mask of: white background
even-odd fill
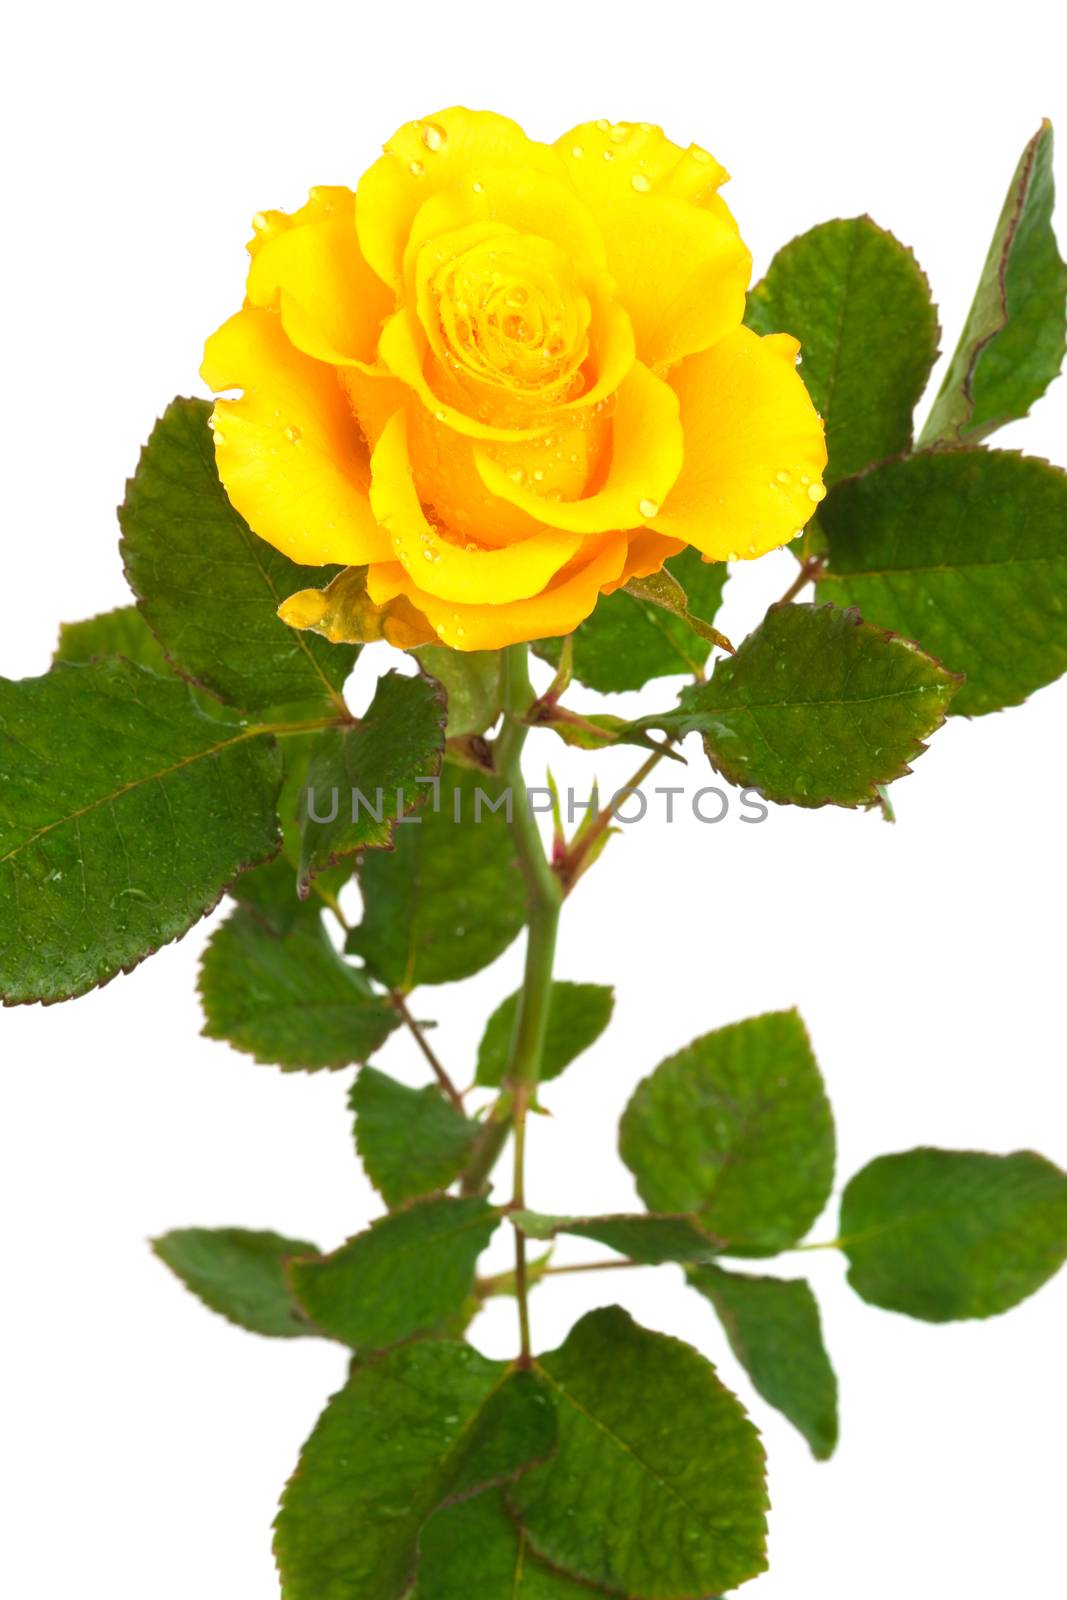
[[[578,4],[233,5],[186,3],[179,8],[37,5],[8,20],[3,94],[5,562],[0,671],[17,677],[46,669],[57,625],[124,601],[112,509],[154,418],[175,392],[194,392],[202,338],[240,303],[249,217],[260,207],[296,207],[311,183],[353,183],[397,123],[456,101],[508,111],[543,138],[591,116],[653,120],[712,149],[735,175],[728,194],[762,270],[777,246],[813,222],[866,210],[916,249],[931,278],[952,347],[1015,159],[1042,114],[1064,113],[1063,44],[1048,8],[1018,0],[995,18],[950,6]],[[343,1356],[325,1343],[276,1344],[239,1333],[198,1306],[148,1254],[146,1236],[187,1223],[272,1227],[335,1245],[377,1209],[352,1157],[345,1100],[349,1074],[287,1078],[200,1038],[194,978],[206,927],[80,1003],[3,1014],[3,1592],[22,1600],[105,1594],[115,1600],[268,1600],[277,1594],[268,1537],[275,1496],[323,1400],[342,1380]],[[676,1046],[721,1023],[797,1002],[808,1020],[839,1118],[841,1181],[874,1154],[926,1142],[1004,1151],[1033,1145],[1067,1165],[1062,932],[1065,685],[1007,714],[949,726],[895,794],[900,818],[777,811],[763,827],[643,824],[617,840],[566,909],[559,973],[618,986],[616,1023],[545,1097],[555,1116],[532,1130],[530,1202],[560,1212],[632,1206],[635,1195],[614,1154],[614,1123],[635,1082]],[[1064,1276],[1009,1317],[938,1329],[870,1309],[850,1295],[835,1251],[786,1261],[816,1282],[842,1387],[843,1441],[833,1463],[817,1467],[787,1424],[753,1400],[771,1457],[773,1571],[753,1592],[768,1600],[959,1596],[1048,1600],[1063,1594]],[[749,1395],[708,1308],[667,1268],[552,1283],[534,1301],[535,1337],[550,1347],[584,1308],[615,1297],[647,1324],[691,1338]],[[471,984],[419,996],[455,1075],[467,1076],[483,1017],[517,980],[519,947]],[[723,625],[742,634],[792,572],[783,555],[734,580]],[[1064,460],[1067,393],[1061,385],[1000,442]],[[514,1306],[498,1303],[474,1333],[491,1354],[514,1350]],[[531,742],[531,781],[549,758],[563,781],[589,772],[545,736]],[[414,1047],[398,1036],[382,1063],[418,1082]],[[627,704],[661,704],[672,687],[659,685]],[[622,779],[623,763],[601,760],[601,782]]]

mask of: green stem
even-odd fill
[[[511,831],[527,890],[528,926],[524,976],[504,1084],[511,1097],[510,1115],[493,1118],[487,1125],[462,1182],[464,1192],[476,1192],[484,1184],[507,1139],[509,1124],[515,1131],[515,1156],[512,1207],[518,1209],[525,1205],[525,1136],[527,1113],[539,1079],[549,1013],[552,971],[563,888],[545,853],[530,805],[520,763],[528,728],[524,718],[535,698],[529,675],[527,645],[509,646],[502,654],[503,725],[494,745],[495,765],[511,794]],[[523,1359],[530,1359],[525,1237],[516,1229],[516,1277]]]

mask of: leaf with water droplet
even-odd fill
[[[951,703],[951,712],[972,717],[1014,705],[1067,671],[1067,473],[1044,462],[1003,451],[959,449],[924,453],[876,468],[859,479],[836,486],[820,511],[830,564],[819,577],[818,597],[859,607],[870,621],[915,639],[965,680]]]
[[[754,1577],[765,1568],[766,1496],[763,1453],[756,1432],[736,1398],[720,1383],[712,1366],[686,1344],[638,1327],[623,1310],[614,1307],[590,1313],[576,1325],[561,1348],[535,1363],[558,1403],[559,1445],[551,1461],[528,1472],[506,1492],[534,1554],[573,1577],[636,1600],[668,1600],[709,1595]]]
[[[748,1256],[771,1255],[798,1242],[811,1227],[828,1200],[833,1178],[835,1146],[832,1114],[805,1027],[796,1011],[765,1014],[706,1034],[661,1063],[634,1091],[620,1124],[620,1154],[633,1173],[642,1199],[652,1212],[693,1215],[726,1253]]]
[[[907,639],[866,624],[857,612],[828,606],[777,605],[731,658],[719,661],[709,681],[683,689],[677,709],[643,718],[633,726],[640,731],[658,729],[679,738],[698,731],[712,766],[732,783],[754,789],[778,804],[864,806],[878,803],[878,787],[910,772],[909,762],[925,751],[924,740],[941,725],[962,680]]]
[[[356,1367],[343,1390],[331,1400],[302,1451],[298,1468],[284,1493],[276,1527],[275,1550],[286,1600],[393,1600],[405,1593],[414,1576],[419,1532],[433,1512],[454,1498],[505,1484],[553,1452],[557,1419],[550,1394],[540,1377],[486,1359],[467,1346],[435,1341],[403,1346],[370,1363]]]
[[[298,566],[255,535],[231,505],[217,474],[207,401],[179,398],[172,403],[151,433],[120,509],[121,546],[127,577],[146,618],[177,671],[231,704],[248,711],[283,705],[333,706],[357,652],[291,631],[277,616],[278,605],[297,588],[323,579],[323,569]]]

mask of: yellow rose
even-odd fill
[[[711,561],[756,557],[794,537],[822,496],[823,429],[796,369],[797,343],[785,334],[761,338],[741,325],[751,259],[718,189],[728,174],[700,147],[678,148],[650,124],[583,123],[551,146],[532,141],[508,118],[456,108],[401,127],[356,189],[319,188],[295,214],[265,213],[255,219],[245,306],[208,340],[202,372],[209,387],[242,395],[217,401],[214,413],[216,463],[231,500],[258,535],[298,562],[353,568],[326,591],[305,591],[281,608],[286,620],[340,637],[385,637],[407,647],[434,639],[468,651],[568,633],[591,612],[599,595],[655,570],[688,542]]]

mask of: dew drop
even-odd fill
[[[627,124],[624,123],[614,124],[610,131],[610,138],[612,142],[618,144],[624,142],[628,136],[629,128]]]
[[[610,128],[610,124],[607,119],[598,119],[596,126],[600,132],[608,132]]]
[[[416,177],[421,177],[424,173],[425,169],[422,163],[417,160],[411,160],[408,164],[410,173]]]
[[[584,148],[580,145],[576,145],[572,147],[571,155],[575,159],[582,159],[584,156]]]
[[[790,473],[785,469],[777,471],[776,475],[777,481],[781,484],[788,484],[791,480]]]
[[[256,233],[262,233],[267,231],[269,227],[269,220],[263,212],[258,212],[254,217],[252,223],[253,228]]]
[[[422,141],[428,150],[435,153],[442,149],[446,141],[447,136],[444,129],[435,123],[426,123],[422,131]]]
[[[635,173],[631,178],[631,184],[634,190],[643,193],[650,191],[651,185],[649,179],[643,173]]]
[[[811,483],[808,489],[808,498],[816,504],[825,498],[827,492],[823,484],[817,481]]]
[[[698,146],[693,145],[691,152],[694,160],[701,164],[710,164],[712,160],[710,153]]]
[[[285,428],[284,433],[285,438],[291,443],[295,445],[300,443],[302,435],[299,427],[292,425]]]
[[[472,184],[472,188],[475,193],[482,193],[484,186],[480,181],[474,180]]]
[[[729,550],[726,558],[728,562],[735,562],[741,559],[739,553],[735,550]]]
[[[640,516],[645,519],[651,519],[656,517],[660,510],[660,503],[650,498],[644,498],[639,501],[638,509]]]
[[[521,485],[525,480],[526,475],[525,470],[521,467],[517,467],[508,472],[509,478],[515,483]]]
[[[446,411],[439,409],[434,412],[434,418],[439,422],[444,422],[446,419]]]

